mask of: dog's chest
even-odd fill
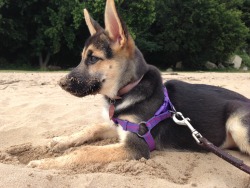
[[[127,107],[133,103],[130,99],[126,100],[122,103],[116,106],[115,109],[110,109],[110,105],[113,105],[111,104],[110,104],[105,101],[105,103],[104,107],[102,111],[102,115],[104,119],[110,126],[115,127],[116,127],[117,132],[119,136],[120,141],[125,141],[127,136],[130,132],[128,131],[123,130],[123,128],[119,125],[113,124],[115,123],[111,120],[110,119],[110,115],[111,113],[113,114],[114,112],[110,112],[110,111],[115,110],[119,110],[123,109]],[[136,115],[132,115],[120,114],[117,118],[129,121],[130,122],[137,123],[141,122],[140,121]]]

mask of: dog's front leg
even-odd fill
[[[54,168],[58,169],[63,168],[69,168],[92,163],[107,163],[113,161],[118,161],[126,159],[131,159],[133,158],[132,151],[131,151],[126,147],[124,143],[119,143],[115,144],[102,146],[89,146],[83,147],[66,155],[55,158],[48,158],[40,160],[36,160],[32,161],[27,165],[30,167],[35,167],[43,169],[49,169]]]
[[[52,142],[49,143],[49,145],[53,151],[58,152],[65,150],[71,147],[78,146],[82,145],[82,144],[100,139],[113,138],[117,138],[118,136],[116,128],[111,126],[107,124],[96,124],[98,125],[87,126],[86,128],[79,132],[73,134],[69,136],[65,136],[55,137],[53,138]]]

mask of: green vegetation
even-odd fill
[[[250,56],[244,51],[236,51],[235,55],[236,53],[238,55],[242,58],[242,62],[245,66],[250,67]]]
[[[139,1],[127,0],[116,0],[117,7],[137,44],[144,54],[148,62],[162,68],[173,66],[177,61],[182,61],[185,67],[194,70],[203,69],[205,61],[210,61],[218,64],[224,62],[233,54],[239,54],[243,59],[244,65],[250,67],[250,0],[187,0],[143,0]],[[18,1],[0,0],[0,69],[26,69],[31,70],[35,68],[46,69],[48,65],[56,65],[65,68],[76,66],[80,61],[80,56],[85,40],[89,37],[89,33],[84,21],[82,12],[83,8],[87,8],[94,18],[103,26],[103,16],[105,5],[105,0],[82,1],[78,0],[71,1],[67,0],[56,1],[36,0]]]

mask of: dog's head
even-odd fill
[[[84,16],[91,35],[86,42],[82,54],[82,59],[79,65],[65,77],[61,79],[59,83],[62,88],[74,95],[79,97],[83,97],[87,95],[100,93],[110,98],[114,98],[117,94],[118,90],[127,84],[140,78],[144,74],[146,67],[145,62],[140,52],[135,45],[133,40],[126,27],[121,20],[116,10],[114,0],[107,0],[105,11],[105,29],[103,28],[91,17],[86,9],[84,9]]]

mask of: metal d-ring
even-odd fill
[[[143,121],[138,124],[139,126],[144,124],[145,125],[148,130],[145,134],[141,135],[142,134],[137,133],[138,136],[142,138],[149,132],[150,132],[150,131],[147,126],[146,126],[147,122]]]

